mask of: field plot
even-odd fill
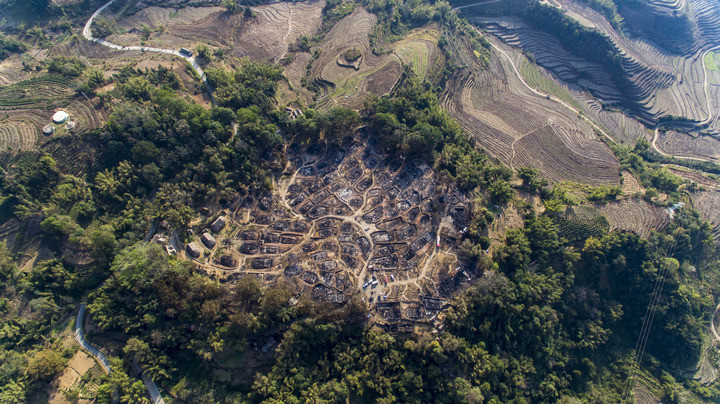
[[[0,87],[0,111],[41,108],[47,110],[51,110],[54,108],[63,107],[68,104],[68,99],[73,93],[71,81],[62,76],[51,74],[37,76],[8,86]]]
[[[601,71],[599,66],[594,66],[577,58],[566,52],[561,47],[555,50],[556,59],[553,63],[547,57],[541,61],[547,66],[554,66],[553,72],[560,77],[560,81],[548,70],[530,61],[524,54],[517,52],[512,53],[516,66],[528,85],[543,93],[552,95],[584,113],[618,141],[633,143],[644,134],[644,126],[639,122],[618,111],[610,111],[594,98],[586,89],[606,95],[614,91],[608,77]],[[510,20],[502,22],[497,20],[488,26],[497,30],[506,25],[521,24],[516,21]],[[504,37],[508,42],[518,46],[520,38],[514,38]],[[544,46],[553,38],[538,34]],[[598,86],[592,83],[595,79],[599,80]],[[563,68],[562,61],[568,63]],[[542,58],[543,52],[538,51]]]
[[[97,102],[76,95],[74,90],[76,83],[62,76],[51,74],[41,74],[13,84],[0,87],[0,166],[22,165],[37,158],[40,148],[55,137],[69,134],[64,124],[54,125],[54,132],[51,136],[41,135],[41,129],[51,123],[51,115],[60,108],[69,113],[71,122],[76,124],[71,133],[80,133],[100,127],[107,117],[107,111],[98,107]]]
[[[624,170],[622,174],[623,178],[623,188],[622,188],[624,196],[631,196],[637,194],[641,194],[645,192],[645,188],[640,183],[632,174]]]
[[[715,1],[711,0],[695,0],[691,1],[675,0],[652,0],[623,9],[623,16],[628,25],[634,25],[641,33],[646,28],[657,22],[656,16],[664,16],[665,26],[660,29],[653,30],[651,38],[662,47],[678,54],[693,54],[703,49],[707,49],[717,44],[720,39],[720,12]]]
[[[287,82],[281,82],[279,83],[276,97],[279,105],[293,104],[300,100],[305,104],[296,106],[304,108],[308,106],[314,101],[312,92],[303,86],[303,79],[307,73],[307,66],[313,56],[309,53],[305,52],[297,52],[292,55],[293,60],[285,67],[283,74],[287,78]]]
[[[242,25],[238,31],[232,45],[234,54],[238,56],[247,56],[254,60],[260,60],[276,62],[288,51],[288,45],[293,43],[301,36],[305,35],[312,38],[320,27],[322,18],[321,14],[325,1],[313,1],[311,2],[281,3],[254,7],[253,11],[257,16],[248,24]]]
[[[510,17],[496,18],[488,18],[472,17],[471,21],[480,25],[489,33],[497,37],[507,44],[518,48],[531,54],[536,63],[551,72],[562,80],[569,83],[576,83],[604,101],[612,103],[621,101],[623,97],[622,93],[614,84],[611,76],[599,64],[587,61],[565,50],[559,41],[551,35],[533,29],[518,19]]]
[[[705,57],[704,61],[706,69],[713,71],[720,71],[720,53],[716,52],[708,52]]]
[[[529,166],[537,168],[549,179],[555,181],[569,180],[574,182],[598,184],[618,184],[620,179],[619,164],[607,146],[597,138],[591,126],[576,114],[555,101],[534,93],[523,85],[507,58],[494,52],[489,68],[482,70],[465,69],[449,80],[443,99],[444,106],[458,121],[462,127],[476,139],[480,145],[492,155],[514,168]],[[497,42],[506,52],[513,51]]]
[[[607,218],[610,225],[610,231],[617,229],[635,233],[645,238],[650,234],[652,230],[660,230],[669,224],[670,218],[665,209],[651,205],[642,199],[636,198],[632,198],[595,207],[602,212]]]
[[[608,232],[610,226],[608,220],[599,210],[588,206],[577,206],[575,207],[568,207],[564,213],[557,218],[560,234],[565,238],[572,241],[583,240],[589,237],[600,237]]]
[[[582,109],[587,116],[601,127],[619,143],[625,143],[633,145],[641,138],[650,139],[645,126],[636,119],[616,110],[609,110],[596,99],[586,92],[574,91],[572,93],[575,99],[582,105]]]
[[[121,45],[138,45],[142,40],[142,26],[146,25],[157,31],[160,26],[164,29],[159,32],[153,32],[145,43],[149,46],[174,49],[184,47],[190,49],[201,43],[227,50],[234,56],[246,56],[254,60],[269,62],[277,62],[287,51],[289,45],[302,35],[313,36],[320,24],[323,1],[289,3],[285,2],[252,7],[255,17],[247,19],[241,14],[230,14],[221,7],[187,7],[180,9],[157,7],[148,7],[129,17],[120,19],[118,24],[124,29],[124,33],[111,36],[109,41]]]
[[[720,191],[717,190],[713,191],[706,191],[693,194],[691,198],[693,208],[697,209],[703,219],[707,220],[711,224],[716,241],[720,241]]]
[[[50,117],[52,112],[41,110],[18,110],[4,111],[0,110],[0,166],[7,167],[11,165],[27,159],[31,160],[35,158],[35,149],[49,139],[41,134],[41,128],[50,122]]]
[[[704,86],[703,61],[695,54],[698,50],[689,48],[685,49],[685,56],[677,56],[643,39],[631,39],[619,34],[601,14],[589,7],[577,3],[563,2],[568,16],[575,19],[586,18],[592,22],[592,27],[610,38],[616,48],[629,82],[633,84],[626,90],[628,97],[637,99],[636,104],[643,114],[655,119],[663,115],[682,116],[697,122],[704,121],[708,115]]]
[[[390,92],[400,77],[402,70],[400,60],[395,54],[389,54],[378,56],[372,53],[368,36],[377,22],[377,17],[359,6],[349,15],[340,20],[328,33],[323,39],[322,43],[313,48],[322,50],[318,58],[313,62],[308,81],[320,89],[318,103],[320,108],[341,105],[355,108],[359,108],[368,94],[383,95]],[[361,54],[357,68],[342,63],[342,54],[351,49],[357,49]]]
[[[420,77],[423,78],[427,76],[429,72],[433,70],[433,62],[441,60],[438,45],[440,34],[436,29],[421,29],[410,33],[402,40],[395,44],[395,52],[405,65],[411,66],[412,70]]]
[[[35,124],[28,121],[8,119],[0,122],[0,151],[8,151],[29,150],[34,147],[37,140],[40,135],[40,131]]]
[[[689,157],[716,160],[720,159],[720,141],[711,136],[704,136],[694,137],[687,134],[673,131],[668,131],[664,132],[659,132],[658,137],[656,142],[656,146],[665,153],[679,157]]]
[[[690,169],[686,167],[669,164],[663,166],[670,170],[674,174],[686,180],[694,182],[706,189],[711,190],[720,190],[720,178],[714,174],[709,174],[699,171]]]
[[[557,83],[546,73],[540,71],[538,67],[530,62],[526,57],[522,56],[523,57],[516,57],[515,62],[524,80],[532,87],[544,93],[550,94],[562,100],[576,108],[577,110],[581,110],[581,106],[572,96],[569,91]]]
[[[147,46],[166,48],[189,47],[197,43],[203,42],[210,45],[219,46],[223,44],[222,38],[231,36],[227,30],[232,27],[232,22],[226,18],[221,21],[218,15],[223,13],[224,9],[220,7],[186,7],[178,9],[167,7],[160,7],[152,6],[143,9],[128,17],[117,19],[119,33],[114,34],[107,38],[111,43],[119,45],[138,45],[142,40],[142,25],[146,25],[155,30],[163,26],[164,30],[152,33],[146,42]],[[196,28],[195,35],[190,40],[177,32],[193,24]],[[215,21],[215,26],[209,23]]]
[[[31,72],[23,69],[22,60],[22,55],[13,55],[8,58],[0,62],[0,86],[6,86],[28,79],[30,76]]]

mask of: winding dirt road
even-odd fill
[[[114,44],[103,39],[93,37],[91,27],[94,20],[107,8],[117,0],[110,0],[105,4],[93,13],[84,26],[83,33],[84,38],[88,40],[116,50],[150,52],[155,52],[168,54],[183,58],[189,62],[208,90],[210,94],[212,94],[212,90],[207,83],[206,77],[204,71],[198,63],[196,57],[192,56],[187,56],[176,50],[142,46],[122,46]]]
[[[715,339],[719,344],[720,342],[720,335],[717,331],[715,325],[715,319],[717,314],[720,309],[720,304],[718,304],[712,316],[711,321],[711,326],[710,324],[711,331]]]

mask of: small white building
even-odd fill
[[[57,111],[52,117],[52,121],[56,124],[61,124],[65,122],[69,117],[68,113],[64,111],[60,110],[62,111]]]

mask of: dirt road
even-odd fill
[[[198,75],[208,90],[210,94],[212,94],[212,90],[207,83],[206,77],[204,72],[194,56],[187,56],[176,50],[142,46],[122,46],[111,43],[103,39],[93,37],[91,27],[94,20],[109,6],[117,0],[110,0],[92,14],[92,15],[86,23],[83,30],[83,34],[84,38],[102,45],[116,50],[150,52],[155,52],[173,55],[187,60]]]

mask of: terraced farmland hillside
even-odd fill
[[[671,19],[666,23],[658,25],[668,28],[657,31],[671,31],[683,21],[688,21],[685,37],[682,33],[663,34],[677,43],[673,45],[664,40],[658,32],[633,31],[633,27],[641,25],[640,11],[620,7],[620,13],[626,12],[625,31],[620,31],[599,12],[580,2],[563,0],[554,5],[540,5],[524,11],[520,10],[501,16],[485,11],[482,6],[465,8],[462,12],[487,32],[530,55],[536,62],[550,71],[556,78],[580,89],[586,90],[604,104],[619,106],[652,127],[660,122],[687,130],[703,130],[717,133],[720,128],[717,123],[718,98],[717,91],[707,84],[713,73],[708,73],[704,61],[706,52],[720,43],[718,24],[713,24],[720,14],[712,3],[704,1],[683,2],[679,9],[671,11],[659,11],[667,5],[654,3],[644,6],[647,18]],[[584,38],[602,44],[612,55],[604,56],[604,50],[590,46],[579,46],[569,38],[568,32],[584,32]],[[555,15],[553,23],[547,15]],[[617,134],[620,128],[610,128]]]
[[[620,4],[619,10],[625,21],[625,26],[633,35],[642,36],[657,43],[661,47],[675,54],[691,54],[717,45],[720,41],[720,10],[715,2],[711,0],[679,1],[665,1],[651,0],[646,2],[624,2]]]
[[[148,46],[175,49],[183,47],[193,49],[198,45],[203,44],[222,49],[237,57],[246,56],[256,61],[277,62],[287,51],[289,45],[302,35],[312,37],[321,23],[321,11],[324,5],[324,1],[280,3],[252,7],[253,17],[248,18],[240,14],[231,14],[221,7],[187,7],[178,9],[166,7],[147,7],[128,17],[118,19],[118,24],[122,29],[122,33],[111,35],[108,40],[119,45],[136,45],[143,42]],[[142,37],[143,24],[149,26],[152,32],[145,41]]]
[[[57,74],[36,74],[28,79],[4,86],[0,86],[0,166],[5,167],[16,164],[20,164],[27,159],[37,158],[37,150],[56,137],[72,133],[80,133],[99,128],[107,116],[107,111],[99,107],[97,100],[91,100],[75,93],[76,81]],[[51,117],[56,110],[66,110],[70,115],[70,120],[75,125],[69,130],[62,124],[54,125],[55,132],[50,136],[41,134],[42,128],[51,123]]]
[[[626,199],[618,202],[605,204],[597,208],[607,217],[610,224],[610,231],[617,229],[635,233],[643,237],[647,237],[653,230],[660,230],[669,224],[670,218],[665,209],[652,205],[641,199]]]
[[[619,164],[610,150],[597,136],[592,126],[569,107],[563,105],[551,97],[547,97],[530,89],[520,79],[509,58],[514,51],[498,42],[488,69],[468,68],[451,78],[447,85],[444,97],[444,105],[459,122],[463,128],[475,138],[484,149],[513,168],[529,166],[539,169],[545,177],[557,181],[567,180],[586,183],[619,184]],[[519,62],[522,55],[517,55]]]
[[[697,209],[701,216],[711,224],[716,241],[720,242],[720,191],[716,189],[695,194],[692,197],[692,204],[693,208]]]
[[[663,132],[658,132],[658,136],[656,140],[656,145],[658,149],[666,153],[680,157],[687,157],[699,159],[705,159],[709,161],[719,161],[720,157],[720,140],[709,136],[705,136],[693,137],[684,133],[673,131],[667,131]]]
[[[399,79],[402,72],[402,65],[399,57],[394,53],[377,55],[371,51],[369,36],[377,22],[377,17],[359,6],[350,14],[335,24],[318,45],[313,47],[314,52],[320,51],[319,56],[313,63],[308,73],[308,81],[319,89],[317,98],[319,107],[326,107],[334,105],[341,105],[356,108],[360,107],[368,94],[383,95],[391,91]],[[343,53],[353,49],[359,51],[361,56],[350,64],[344,60]],[[421,64],[418,60],[417,68],[421,68]],[[428,66],[426,61],[423,65]]]

